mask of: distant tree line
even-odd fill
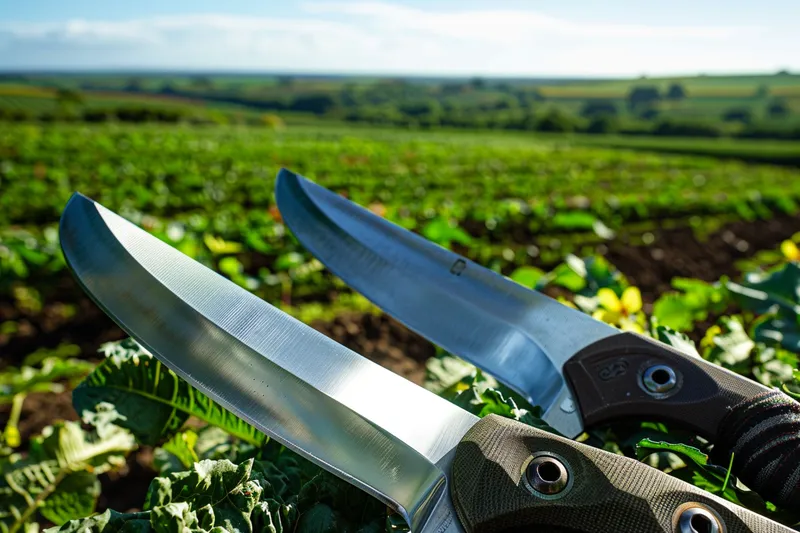
[[[569,109],[553,98],[547,98],[538,88],[475,78],[466,81],[435,84],[413,83],[400,79],[365,83],[345,82],[327,89],[300,83],[290,76],[279,77],[271,87],[241,83],[218,87],[212,78],[197,76],[179,83],[130,78],[121,87],[126,92],[169,95],[237,104],[275,116],[285,113],[302,113],[348,122],[412,128],[457,128],[604,134],[716,137],[728,135],[758,138],[798,138],[798,124],[785,120],[793,114],[787,101],[777,98],[769,100],[769,90],[758,90],[759,100],[754,105],[733,107],[714,118],[698,119],[669,112],[690,96],[679,82],[662,87],[644,79],[632,87],[624,98],[595,98],[573,99]],[[242,119],[217,111],[149,106],[122,106],[100,109],[84,106],[86,96],[74,88],[60,88],[56,91],[57,109],[34,115],[22,110],[0,109],[0,120],[86,121],[222,123],[241,122],[259,123],[259,119]],[[84,88],[110,90],[97,83],[85,84]]]
[[[53,122],[74,122],[97,123],[113,122],[130,123],[162,123],[169,124],[182,123],[200,125],[244,124],[262,126],[278,129],[284,127],[284,121],[275,114],[260,114],[225,113],[214,110],[195,111],[187,109],[160,107],[134,106],[120,106],[105,108],[89,108],[78,111],[60,108],[36,113],[23,109],[11,109],[0,107],[0,121],[11,122],[27,122],[34,121],[46,123]]]

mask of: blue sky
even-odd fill
[[[369,1],[315,0],[296,2],[270,0],[188,1],[140,0],[133,2],[74,0],[0,0],[0,69],[159,69],[451,75],[593,76],[667,75],[688,73],[771,72],[780,69],[800,70],[800,41],[795,22],[800,19],[800,0],[729,1],[711,0],[675,0],[664,2],[576,0],[565,2],[530,0],[401,0]]]

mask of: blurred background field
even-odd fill
[[[271,302],[278,304],[307,319],[334,319],[338,314],[368,308],[365,302],[338,283],[287,233],[273,199],[274,178],[281,167],[289,168],[338,191],[375,212],[505,274],[524,266],[553,267],[569,255],[638,255],[648,262],[624,269],[633,279],[652,278],[647,294],[651,299],[677,275],[712,280],[734,271],[733,259],[775,246],[799,230],[796,217],[800,195],[800,170],[789,164],[757,164],[740,161],[731,140],[720,141],[715,156],[660,153],[647,143],[642,151],[604,145],[579,136],[489,131],[424,131],[382,127],[349,128],[340,124],[261,126],[242,124],[216,125],[99,123],[6,123],[0,135],[0,267],[3,304],[0,341],[6,365],[41,347],[76,342],[89,353],[115,331],[81,295],[65,268],[57,242],[57,223],[62,208],[73,191],[80,191],[133,220]],[[746,141],[753,152],[797,148],[793,142]],[[689,150],[697,141],[666,138],[665,145],[684,143]],[[663,239],[675,241],[658,253]],[[719,241],[721,250],[704,243]]]

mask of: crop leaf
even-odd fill
[[[85,516],[93,512],[101,488],[96,475],[118,467],[124,464],[126,454],[136,446],[132,434],[108,421],[117,419],[118,415],[100,417],[104,420],[91,431],[83,431],[79,422],[60,422],[44,429],[42,435],[31,439],[28,457],[23,457],[16,454],[0,462],[0,532],[11,533],[21,530],[41,517],[56,524],[62,524],[70,520]],[[100,409],[111,409],[107,404]]]
[[[724,283],[709,283],[699,280],[683,278],[673,278],[672,286],[682,292],[671,292],[663,294],[654,304],[653,314],[658,320],[659,324],[668,326],[677,331],[691,331],[697,321],[705,320],[709,313],[722,313],[728,305],[729,295]]]
[[[454,241],[463,245],[469,245],[472,241],[471,236],[458,226],[455,222],[440,217],[428,222],[422,229],[422,233],[425,238],[444,247],[450,247]]]
[[[756,343],[748,336],[740,317],[733,317],[721,317],[716,328],[709,329],[702,343],[704,350],[704,358],[719,365],[743,374],[750,373],[751,356]]]
[[[672,443],[660,441],[655,441],[648,438],[640,441],[637,445],[636,449],[637,457],[642,460],[649,455],[655,452],[668,451],[688,459],[694,464],[698,466],[708,466],[708,455],[697,448],[684,443]]]
[[[593,214],[585,211],[558,211],[552,218],[551,222],[554,227],[570,230],[593,230],[598,219]]]
[[[104,533],[125,532],[148,532],[163,533],[179,531],[205,532],[266,531],[281,533],[292,531],[297,520],[298,512],[295,504],[284,502],[271,483],[266,468],[253,458],[238,464],[225,460],[204,460],[193,465],[189,470],[154,479],[148,490],[144,512],[118,513],[110,510],[100,515],[68,522],[60,528],[53,528],[47,531],[75,532],[100,531]]]
[[[523,266],[514,270],[509,277],[514,281],[526,287],[531,289],[535,288],[540,280],[545,274],[543,271],[537,268],[529,266]]]
[[[457,357],[451,355],[441,350],[437,350],[437,354],[426,361],[426,375],[424,385],[427,389],[435,393],[439,394],[451,387],[461,382],[470,376],[475,372],[475,367],[471,364]]]
[[[790,383],[793,379],[793,371],[798,365],[798,355],[775,345],[767,345],[757,341],[755,349],[752,354],[752,362],[751,377],[767,386],[774,387],[781,387]]]
[[[537,286],[540,289],[548,285],[563,287],[572,292],[577,293],[585,288],[587,284],[585,277],[585,268],[578,272],[566,263],[562,263],[548,273],[538,281]]]
[[[239,243],[226,241],[223,239],[210,234],[204,234],[203,239],[204,243],[211,253],[217,255],[233,254],[240,253],[244,247]]]
[[[495,414],[516,420],[537,428],[553,433],[560,434],[541,418],[542,412],[541,408],[537,406],[532,406],[522,397],[510,389],[500,384],[493,378],[478,369],[440,394],[462,408],[480,417]]]
[[[77,359],[63,359],[56,357],[49,357],[33,366],[12,367],[0,373],[0,404],[11,402],[15,395],[36,392],[61,392],[64,388],[55,382],[59,380],[71,380],[85,376],[91,371],[94,365],[89,362]]]
[[[708,455],[692,445],[644,439],[636,445],[636,453],[639,460],[643,460],[652,454],[668,452],[677,456],[686,464],[686,468],[681,468],[673,472],[677,477],[688,480],[710,492],[714,493],[741,506],[741,492],[735,488],[734,483],[726,482],[730,478],[730,473],[727,467],[723,467],[710,463]]]
[[[301,488],[298,498],[298,509],[300,516],[296,531],[302,533],[330,532],[375,533],[385,531],[386,507],[374,498],[367,496],[363,491],[327,472],[322,471]]]
[[[699,357],[700,355],[697,350],[695,343],[686,335],[667,326],[657,325],[654,331],[654,335],[656,339],[679,350],[688,355]]]
[[[155,449],[154,458],[154,464],[162,475],[185,470],[195,462],[207,459],[217,460],[226,459],[237,464],[247,459],[258,456],[265,449],[240,440],[232,436],[220,427],[208,425],[198,429],[187,428],[176,434],[160,447]],[[285,455],[278,454],[273,459],[277,462],[282,462],[286,459]]]
[[[197,433],[190,428],[176,434],[161,447],[157,449],[154,461],[161,473],[165,473],[187,469],[199,459],[195,449],[198,437]]]
[[[94,366],[92,363],[72,358],[65,359],[55,355],[47,355],[40,360],[35,352],[24,359],[31,364],[25,364],[21,367],[12,367],[0,373],[0,404],[13,403],[5,426],[0,437],[0,443],[15,448],[21,445],[21,438],[18,425],[24,401],[28,393],[41,392],[60,392],[64,391],[64,385],[57,381],[64,380],[73,382],[89,373]],[[69,345],[63,345],[49,353],[74,353]],[[37,353],[48,353],[43,350]]]
[[[73,392],[73,405],[78,412],[95,410],[95,406],[104,402],[111,403],[124,418],[119,424],[132,432],[140,443],[152,445],[176,434],[191,415],[211,424],[223,428],[233,436],[255,445],[261,445],[266,438],[262,433],[232,414],[192,387],[131,339],[120,342],[104,345],[103,350],[107,357]]]
[[[602,256],[591,256],[580,258],[574,255],[568,255],[563,263],[559,265],[539,281],[538,289],[548,285],[554,285],[563,287],[581,296],[594,297],[601,288],[608,288],[620,296],[628,285],[627,279]]]
[[[792,313],[778,312],[760,317],[753,326],[753,337],[758,342],[763,342],[768,345],[778,345],[785,349],[800,355],[800,318]]]
[[[754,273],[748,274],[742,283],[727,282],[727,286],[736,300],[744,309],[751,310],[758,314],[763,314],[773,312],[778,308],[783,312],[796,315],[800,314],[800,264],[793,262],[789,262],[772,271],[765,273]]]
[[[296,268],[305,263],[305,257],[301,254],[297,252],[289,252],[279,256],[272,267],[277,271],[287,271],[291,269]]]

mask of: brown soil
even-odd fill
[[[670,290],[670,280],[675,277],[686,277],[715,282],[723,276],[734,278],[739,275],[734,265],[735,261],[749,257],[761,250],[777,249],[780,243],[800,231],[800,216],[779,216],[768,221],[749,222],[741,221],[729,224],[719,231],[712,234],[704,241],[698,240],[689,228],[652,231],[655,241],[649,246],[630,246],[625,235],[610,244],[605,255],[608,260],[627,276],[630,281],[641,289],[645,301],[652,302],[662,293]]]
[[[353,313],[337,317],[332,323],[318,322],[310,324],[316,329],[341,344],[416,383],[421,384],[425,376],[425,361],[436,353],[433,345],[392,318],[385,315],[357,314]]]

